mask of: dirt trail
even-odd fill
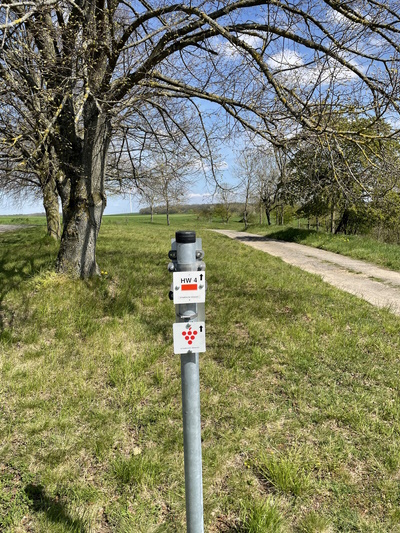
[[[219,233],[274,256],[279,257],[287,263],[297,266],[306,271],[321,276],[323,280],[341,289],[366,300],[375,306],[388,309],[395,314],[400,316],[400,273],[382,268],[375,265],[330,252],[295,243],[267,239],[262,236],[228,230],[213,230]]]
[[[26,227],[28,226],[22,225],[0,225],[0,233],[3,233],[9,231],[15,231]]]

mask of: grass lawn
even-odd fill
[[[200,355],[205,532],[256,533],[400,532],[400,365],[399,318],[323,283],[319,278],[208,230],[207,226],[187,216],[173,217],[169,229],[161,217],[151,224],[148,217],[105,217],[98,244],[98,261],[103,274],[100,280],[76,281],[51,273],[58,247],[40,226],[0,235],[0,379],[1,394],[0,441],[0,531],[20,533],[96,532],[140,533],[185,532],[185,513],[180,375],[180,361],[172,349],[173,304],[167,299],[172,277],[167,271],[169,243],[176,229],[194,229],[203,240],[208,286],[206,309],[207,353]]]
[[[2,215],[0,217],[0,225],[35,225],[46,226],[46,219],[44,215],[14,215],[10,216]]]

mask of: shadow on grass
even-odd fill
[[[9,292],[18,287],[21,283],[55,262],[57,243],[45,234],[43,227],[37,228],[30,227],[20,231],[2,234],[0,241],[0,334],[6,327],[10,327],[12,320],[12,313],[4,305],[4,298]]]
[[[219,526],[217,530],[220,533],[248,533],[248,528],[242,524],[230,524],[226,522],[222,522]]]
[[[28,484],[25,488],[25,492],[28,498],[32,511],[42,513],[46,515],[47,519],[55,523],[64,525],[69,531],[79,533],[85,533],[87,530],[84,523],[81,519],[75,519],[71,517],[65,508],[65,504],[64,503],[46,495],[44,487],[42,485]]]
[[[303,229],[297,228],[286,228],[271,233],[266,236],[269,239],[283,240],[283,241],[300,243],[306,240],[311,235],[316,235],[319,233],[314,230]]]
[[[309,236],[318,234],[318,232],[312,230],[293,228],[287,228],[269,233],[267,235],[263,236],[249,234],[244,237],[236,237],[236,240],[244,241],[249,242],[259,242],[271,240],[283,241],[299,243],[306,241]]]

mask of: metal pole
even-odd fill
[[[181,354],[181,361],[182,403],[183,422],[184,452],[185,486],[187,533],[203,533],[203,504],[202,471],[201,436],[200,403],[199,364],[199,354],[196,353],[192,354]]]
[[[182,411],[183,420],[184,454],[185,484],[186,511],[187,533],[204,533],[203,516],[202,458],[201,449],[200,387],[199,372],[199,353],[194,353],[181,354]],[[196,254],[196,232],[182,231],[176,233],[177,271],[197,271]],[[179,312],[177,319],[181,322],[186,322],[197,316],[197,304],[183,304],[178,306]]]

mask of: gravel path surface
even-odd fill
[[[228,230],[213,230],[219,233],[277,257],[290,264],[297,266],[306,271],[321,276],[323,280],[341,289],[359,297],[378,307],[386,308],[395,314],[400,316],[400,273],[382,268],[375,265],[330,252],[295,243],[273,240],[260,236]]]
[[[14,231],[28,227],[30,226],[22,225],[0,225],[0,233],[3,233],[9,231]]]

